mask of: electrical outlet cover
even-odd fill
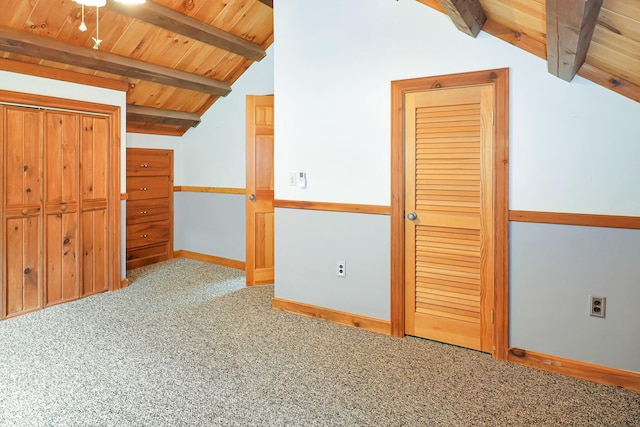
[[[346,277],[346,265],[345,261],[337,261],[336,264],[336,274],[337,276],[342,278]]]
[[[590,315],[596,317],[605,318],[606,310],[606,297],[590,296]]]

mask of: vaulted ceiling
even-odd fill
[[[85,21],[88,31],[82,32],[78,28],[82,20],[81,6],[71,0],[0,0],[0,6],[10,13],[0,13],[0,69],[72,81],[86,84],[127,90],[127,130],[133,132],[180,135],[199,122],[199,118],[219,97],[229,94],[231,86],[253,62],[265,57],[265,50],[273,41],[273,15],[272,0],[151,0],[142,5],[125,5],[109,0],[106,6],[99,9],[97,21],[95,7],[85,7]],[[96,23],[102,40],[98,50],[93,50],[92,37],[96,37]]]
[[[179,135],[199,123],[201,115],[220,97],[229,93],[232,85],[253,62],[261,60],[273,40],[273,0],[149,0],[143,5],[127,6],[108,0],[105,8],[85,8],[86,32],[78,30],[82,20],[81,6],[71,0],[0,0],[4,13],[0,14],[0,69],[123,90],[127,90],[127,131],[134,132]],[[594,82],[640,102],[640,0],[416,0],[448,15],[457,28],[475,38],[480,29],[548,61],[549,72],[569,82],[576,73]],[[97,50],[92,50],[97,25],[102,42]]]

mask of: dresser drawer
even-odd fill
[[[127,192],[129,200],[138,200],[158,198],[166,198],[171,196],[170,192],[172,188],[169,176],[155,176],[153,177],[127,177]]]
[[[130,225],[158,221],[167,221],[171,218],[170,207],[170,198],[161,198],[159,199],[148,199],[127,201],[126,206],[126,224]]]
[[[142,176],[167,175],[171,175],[171,158],[172,152],[168,150],[134,149],[127,149],[127,157],[126,164],[127,176]]]
[[[172,258],[171,253],[171,249],[168,242],[157,245],[137,249],[127,250],[126,259],[127,269],[137,268],[146,265],[170,259]]]
[[[131,225],[127,226],[126,248],[128,249],[146,246],[167,242],[170,240],[171,225],[169,221],[148,223]]]

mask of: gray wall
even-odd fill
[[[276,232],[275,249],[275,296],[281,298],[341,311],[386,320],[390,319],[390,216],[378,215],[275,208],[275,228]],[[336,274],[336,264],[337,260],[346,261],[346,278],[339,278]]]
[[[245,262],[245,196],[241,194],[229,194],[186,192],[175,192],[174,197],[174,250],[186,250]]]
[[[633,371],[640,373],[640,230],[634,230],[525,223],[510,223],[510,345],[537,352]],[[606,319],[589,316],[589,295],[606,296]]]

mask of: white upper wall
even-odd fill
[[[46,96],[76,100],[106,105],[112,105],[120,107],[121,134],[120,136],[123,163],[124,161],[124,155],[126,135],[125,129],[126,117],[126,92],[78,84],[62,81],[15,73],[0,70],[0,90],[34,94]],[[121,169],[121,192],[126,192],[125,181],[126,172],[124,166]]]
[[[275,101],[276,105],[275,174],[276,199],[283,199],[390,205],[390,81],[395,80],[506,67],[510,68],[510,209],[525,210],[630,215],[640,215],[640,142],[640,104],[578,77],[570,84],[548,74],[546,62],[485,33],[474,39],[458,31],[446,16],[414,0],[327,0],[320,2],[276,0],[275,15],[276,59],[275,66]],[[296,171],[307,171],[308,185],[306,189],[288,186],[288,173]]]

